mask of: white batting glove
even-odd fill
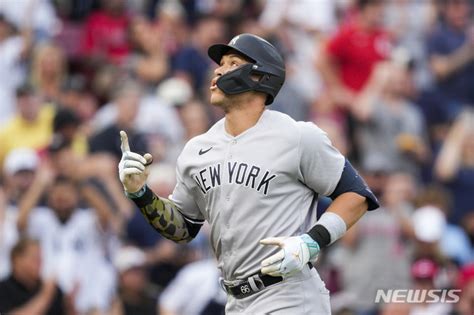
[[[308,235],[304,234],[304,235],[292,237],[279,237],[267,238],[260,241],[260,244],[265,245],[273,245],[278,246],[282,249],[275,254],[267,258],[261,262],[261,270],[262,274],[267,274],[271,276],[289,276],[302,270],[309,261],[317,256],[319,252],[319,245]]]
[[[129,143],[127,134],[123,131],[120,131],[122,157],[118,166],[120,180],[126,193],[136,193],[144,187],[149,173],[148,165],[150,165],[153,160],[151,154],[147,153],[143,156],[139,154],[130,151]]]

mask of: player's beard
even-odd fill
[[[241,108],[252,96],[252,92],[245,92],[237,94],[230,95],[225,93],[221,90],[217,88],[217,89],[211,92],[210,103],[214,106],[221,108],[225,113],[229,113],[231,111],[235,109]]]
[[[210,104],[219,107],[221,107],[223,103],[225,103],[227,95],[221,90],[219,88],[215,88],[215,89],[211,91],[210,96]]]

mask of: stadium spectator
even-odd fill
[[[165,160],[174,163],[182,146],[183,136],[183,124],[178,114],[178,109],[192,97],[194,93],[189,83],[183,79],[172,77],[161,82],[156,89],[156,93],[151,93],[147,95],[142,99],[138,113],[135,119],[134,125],[138,132],[146,136],[149,146],[149,152],[156,156],[157,161]]]
[[[225,20],[230,24],[232,24],[232,20],[234,20],[238,18],[243,5],[243,1],[241,0],[233,1],[235,0],[224,0],[220,1],[210,2],[199,7],[199,13],[204,14],[210,14],[217,17],[221,18]]]
[[[423,205],[414,211],[412,218],[414,229],[415,239],[413,251],[413,256],[415,260],[422,259],[428,259],[433,261],[437,264],[439,271],[439,275],[436,279],[436,286],[440,288],[451,288],[456,285],[455,281],[456,274],[459,268],[459,262],[451,259],[443,250],[443,238],[448,238],[456,236],[447,224],[445,213],[440,209],[431,205]]]
[[[52,122],[54,114],[54,108],[48,105],[42,106],[42,101],[30,85],[23,85],[16,90],[16,102],[17,114],[0,127],[0,143],[3,143],[0,147],[0,163],[2,163],[6,155],[15,148],[22,147],[27,147],[35,149],[44,149],[49,143],[52,133]]]
[[[48,41],[57,31],[59,27],[57,16],[52,3],[46,0],[27,0],[19,2],[14,0],[5,0],[0,2],[0,14],[6,16],[8,20],[10,20],[17,29],[31,29],[36,42]]]
[[[207,131],[210,126],[209,116],[208,115],[204,104],[197,100],[194,100],[189,102],[184,106],[180,109],[180,116],[184,126],[185,130],[185,141],[187,141],[194,137],[203,133]]]
[[[437,19],[436,4],[439,0],[423,0],[419,1],[405,0],[393,0],[388,1],[384,15],[384,23],[387,29],[394,38],[394,41],[397,47],[403,47],[413,59],[413,78],[415,85],[418,89],[429,87],[432,83],[432,78],[430,73],[426,55],[427,53],[425,48],[426,34],[432,31]]]
[[[44,314],[51,315],[74,314],[74,310],[68,301],[53,279],[42,280],[40,273],[42,264],[40,244],[34,240],[26,238],[20,240],[13,248],[11,254],[12,272],[9,278],[0,283],[0,313],[16,315],[27,314]]]
[[[5,160],[3,172],[4,186],[0,188],[0,280],[9,274],[11,266],[10,263],[10,253],[18,238],[17,220],[18,214],[17,207],[22,197],[26,193],[33,183],[35,173],[39,163],[39,158],[34,150],[27,148],[18,148],[11,151],[7,156]]]
[[[73,151],[78,155],[82,157],[86,156],[88,152],[88,144],[87,137],[81,133],[80,126],[80,122],[79,118],[73,110],[67,108],[63,108],[59,107],[56,111],[53,121],[53,137],[61,137],[65,141],[71,144]]]
[[[225,293],[219,283],[219,275],[214,258],[192,263],[184,267],[161,295],[159,303],[160,305],[160,314],[165,315],[217,315],[224,314],[224,309],[226,298]]]
[[[14,33],[13,27],[6,17],[0,12],[0,99],[2,99],[2,106],[0,106],[0,122],[5,122],[15,114],[15,91],[16,89],[24,79],[25,74],[22,68],[22,63],[30,50],[32,38],[30,29],[27,28],[23,30],[21,34]]]
[[[85,77],[80,74],[73,74],[66,78],[62,85],[59,103],[62,108],[72,110],[78,118],[80,125],[79,124],[80,133],[89,136],[93,133],[93,129],[92,122],[98,108],[98,103],[96,98],[87,86]]]
[[[446,218],[441,209],[431,205],[424,205],[414,211],[412,217],[412,221],[416,243],[415,244],[414,255],[416,259],[420,259],[425,258],[434,260],[438,263],[442,263],[446,261],[446,258],[440,249],[440,242],[446,229]]]
[[[443,255],[454,262],[459,265],[464,265],[474,260],[474,249],[465,230],[461,226],[447,222],[440,238],[440,249]],[[436,208],[437,213],[441,213],[443,214],[445,222],[452,208],[452,197],[448,190],[438,185],[431,184],[422,189],[416,199],[419,207],[427,206]],[[439,214],[431,214],[430,217],[436,216]],[[467,219],[465,223],[468,223]]]
[[[111,155],[119,161],[121,156],[120,143],[117,139],[116,135],[121,130],[127,130],[134,142],[136,152],[148,152],[146,140],[143,135],[135,131],[134,122],[138,112],[140,101],[143,95],[143,90],[141,85],[134,81],[119,82],[115,87],[112,97],[113,104],[110,107],[112,111],[116,113],[116,117],[103,116],[110,121],[109,125],[91,137],[89,145],[91,153],[105,152]],[[115,110],[112,109],[115,105]]]
[[[341,153],[345,155],[349,152],[350,148],[350,143],[346,135],[342,126],[333,120],[322,116],[317,116],[313,121],[322,129],[327,133],[329,138],[330,138],[332,143]]]
[[[428,39],[427,46],[430,66],[437,83],[435,91],[436,96],[442,100],[441,107],[437,109],[442,112],[446,120],[454,119],[464,105],[474,105],[474,92],[472,88],[472,83],[474,80],[474,34],[473,32],[474,26],[471,13],[472,5],[468,0],[442,0],[440,3],[440,22],[435,30]]]
[[[471,110],[466,110],[461,113],[453,124],[448,133],[435,162],[434,170],[437,178],[449,188],[453,197],[453,209],[450,213],[449,220],[459,225],[468,213],[472,212],[474,203],[474,196],[472,192],[472,187],[474,187],[474,112]]]
[[[103,62],[99,64],[91,66],[90,70],[86,65],[81,71],[86,76],[86,80],[90,83],[93,94],[96,98],[100,106],[109,102],[111,94],[112,94],[114,87],[118,80],[123,79],[126,75],[127,71],[122,67],[118,67],[109,63]]]
[[[198,95],[204,92],[201,90],[206,88],[205,83],[211,68],[211,61],[207,55],[207,49],[212,43],[223,42],[226,31],[226,25],[218,18],[211,15],[201,17],[195,23],[194,30],[191,35],[190,42],[177,53],[173,61],[173,69],[175,76],[183,78],[189,82],[196,90]]]
[[[285,44],[282,48],[286,48],[288,68],[293,70],[288,73],[285,84],[290,85],[294,87],[296,91],[295,95],[303,98],[303,102],[307,105],[319,96],[323,87],[319,73],[307,65],[314,63],[314,57],[319,49],[321,44],[326,38],[336,27],[336,2],[328,0],[313,1],[309,0],[297,1],[282,0],[280,1],[266,1],[259,19],[259,24],[263,29],[264,34],[255,33],[258,35],[272,34]],[[286,103],[281,104],[291,109],[295,104],[290,105]]]
[[[16,211],[7,205],[7,203],[4,188],[0,185],[0,281],[7,277],[10,272],[11,266],[10,262],[11,250],[17,241],[18,237],[18,232],[16,226]]]
[[[329,91],[332,100],[336,105],[345,106],[352,103],[355,95],[361,91],[369,78],[374,66],[379,62],[386,59],[390,56],[391,44],[390,37],[383,28],[382,23],[385,1],[377,0],[356,0],[358,12],[344,24],[340,27],[334,36],[330,38],[326,45],[323,46],[319,54],[317,64]]]
[[[428,154],[428,147],[426,143],[427,133],[422,115],[415,104],[410,101],[408,97],[412,80],[411,74],[407,64],[398,64],[394,61],[377,64],[369,80],[357,98],[350,107],[351,111],[358,123],[356,127],[359,152],[361,160],[361,164],[364,169],[376,168],[395,171],[405,171],[415,174],[419,172],[420,163],[427,160]]]
[[[440,302],[427,302],[427,300],[420,299],[420,303],[393,303],[385,306],[382,315],[444,315],[449,313],[452,308],[452,304]],[[413,289],[416,290],[430,290],[437,289],[435,282],[439,272],[439,267],[435,261],[427,259],[421,259],[414,262],[411,267],[411,276],[414,282]],[[426,291],[417,291],[420,292],[428,292]]]
[[[24,195],[23,202],[34,204],[37,197],[44,193],[52,177],[64,177],[74,181],[77,186],[80,197],[80,206],[89,207],[96,209],[100,220],[106,225],[112,226],[114,231],[119,232],[121,226],[126,218],[130,215],[131,207],[130,203],[125,199],[121,193],[121,187],[115,177],[112,175],[115,169],[113,157],[102,154],[98,154],[84,157],[75,152],[69,141],[60,136],[53,137],[51,144],[48,149],[48,155],[39,169],[38,176],[39,183]],[[41,180],[42,174],[46,177],[46,184]],[[112,217],[111,213],[115,213]],[[118,209],[114,212],[113,209]]]
[[[156,291],[150,288],[146,266],[147,262],[146,254],[138,248],[130,246],[126,246],[118,250],[115,256],[115,263],[118,273],[118,295],[113,308],[111,315],[153,315],[157,314],[156,296],[150,293]]]
[[[474,262],[474,211],[470,211],[470,213],[465,216],[461,225],[461,226],[467,235],[467,237],[470,241],[470,249],[471,250],[466,253],[467,257],[470,257],[466,263],[470,263]]]
[[[18,226],[20,230],[35,239],[39,240],[43,254],[43,274],[56,278],[60,287],[65,293],[74,295],[74,304],[79,312],[86,312],[94,310],[105,311],[109,309],[115,286],[115,276],[110,264],[106,259],[110,234],[108,234],[110,216],[105,217],[101,212],[90,209],[78,209],[79,198],[78,189],[72,180],[62,177],[56,179],[48,178],[43,179],[42,186],[50,182],[46,203],[47,207],[38,207],[34,200],[24,201],[19,210]]]
[[[349,306],[357,314],[377,314],[379,305],[373,303],[378,289],[408,288],[410,283],[409,272],[411,258],[410,241],[413,237],[413,226],[410,219],[413,208],[412,204],[415,190],[415,184],[412,176],[404,173],[393,173],[388,177],[381,200],[381,211],[372,215],[364,217],[350,230],[342,240],[342,245],[345,250],[345,255],[339,258],[338,269],[342,272],[343,288]],[[377,253],[376,259],[372,253]],[[373,259],[366,259],[369,255]]]
[[[133,49],[127,61],[131,74],[132,75],[144,83],[151,88],[159,82],[168,72],[169,63],[168,56],[162,41],[163,34],[160,32],[156,32],[151,23],[143,17],[135,17],[131,23],[131,40],[133,44]]]
[[[183,79],[172,77],[161,82],[158,86],[155,93],[145,93],[140,85],[133,81],[118,84],[136,91],[135,94],[141,94],[140,98],[137,113],[129,123],[132,123],[137,132],[146,136],[147,140],[152,143],[154,136],[162,137],[171,143],[177,143],[181,142],[183,137],[182,122],[180,121],[175,108],[181,106],[193,96],[193,91],[190,85]],[[96,113],[92,123],[96,130],[100,130],[111,125],[117,120],[118,108],[113,101],[105,105]],[[158,153],[157,157],[161,156]],[[151,146],[153,151],[153,145]]]
[[[186,23],[186,13],[182,4],[176,1],[164,0],[157,3],[155,7],[156,17],[153,22],[153,31],[161,34],[162,44],[166,53],[173,58],[188,40],[188,27]]]
[[[474,263],[466,266],[460,270],[457,288],[461,289],[461,294],[460,301],[455,304],[453,312],[448,315],[468,315],[474,313]]]
[[[82,45],[82,53],[92,64],[99,64],[103,62],[110,62],[114,64],[123,64],[130,51],[130,46],[127,33],[130,21],[126,11],[126,4],[124,0],[100,0],[101,9],[94,12],[88,17],[83,30]]]
[[[7,196],[7,204],[15,207],[19,204],[20,199],[32,185],[35,172],[40,162],[38,155],[33,149],[27,148],[18,148],[13,150],[7,155],[3,168],[4,189]]]
[[[61,89],[63,82],[67,76],[67,61],[66,61],[63,49],[57,45],[49,43],[43,43],[36,47],[33,53],[30,78],[31,78],[31,84],[38,94],[45,102],[58,103],[60,97]]]

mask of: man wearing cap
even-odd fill
[[[39,158],[36,152],[32,149],[23,147],[14,149],[7,155],[3,167],[3,173],[6,183],[6,187],[9,203],[17,206],[20,196],[24,194],[30,186],[33,180],[33,177],[39,163]]]
[[[126,246],[119,249],[114,259],[115,266],[118,272],[118,295],[113,307],[120,313],[128,315],[155,315],[157,307],[154,297],[149,294],[148,286],[146,265],[147,263],[147,258],[145,253],[137,247],[130,246]]]
[[[453,303],[445,303],[442,299],[446,298],[452,301],[454,295],[442,293],[441,292],[440,288],[436,287],[435,281],[439,274],[439,265],[433,260],[424,258],[416,260],[411,267],[411,277],[414,285],[412,289],[406,290],[407,294],[407,302],[410,302],[410,298],[418,303],[392,303],[384,306],[383,314],[392,315],[406,315],[415,314],[444,315],[449,314],[453,307]],[[438,293],[439,301],[435,301]]]
[[[39,158],[34,150],[29,148],[18,148],[11,151],[6,158],[3,167],[3,177],[4,181],[3,192],[0,188],[0,238],[1,242],[0,251],[0,279],[7,275],[10,270],[10,251],[18,239],[17,221],[18,215],[17,207],[21,197],[26,193],[34,181],[34,176],[39,162]]]

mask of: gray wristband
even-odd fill
[[[125,194],[128,198],[133,199],[139,198],[143,196],[145,194],[146,190],[146,185],[144,185],[141,189],[134,193],[129,193],[125,191]]]

